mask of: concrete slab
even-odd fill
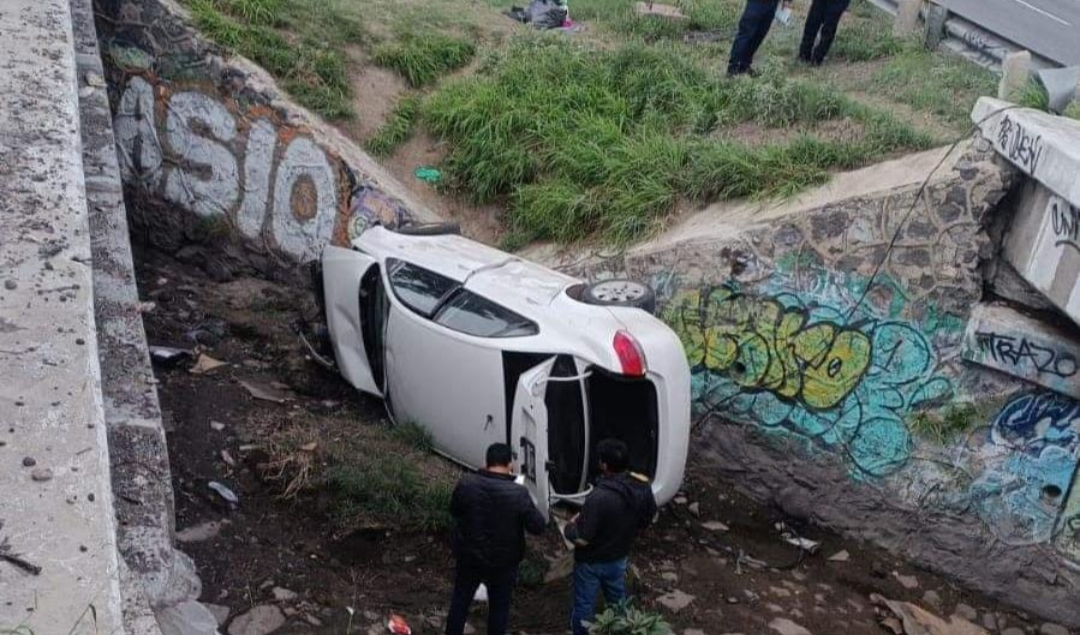
[[[1080,323],[1080,209],[1037,182],[1029,181],[1020,193],[1012,224],[1004,242],[1004,257],[1024,279],[1075,322]]]
[[[1080,179],[1076,178],[1080,170],[1080,122],[1031,109],[1017,107],[1009,102],[982,96],[975,105],[971,117],[980,128],[984,137],[992,143],[995,150],[1027,175],[1034,178],[1074,206],[1080,206]]]
[[[977,305],[973,310],[968,322],[962,344],[962,359],[994,369],[1075,398],[1080,398],[1080,361],[1080,341],[1076,340],[1076,335],[1027,316],[1005,306],[991,305]]]
[[[0,629],[23,625],[37,634],[123,633],[118,563],[93,308],[89,236],[82,164],[72,23],[68,0],[5,0],[0,11],[0,237],[0,362],[4,367],[4,381],[0,383],[0,517],[5,525],[0,533],[12,550],[42,569],[33,576],[0,561]],[[53,475],[47,480],[32,480],[29,461]]]

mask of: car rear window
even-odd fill
[[[400,301],[413,310],[427,318],[431,318],[439,303],[459,286],[458,282],[423,268],[399,260],[387,259],[389,278],[394,292]]]
[[[497,304],[464,289],[460,289],[440,308],[434,319],[436,323],[470,335],[493,338],[530,336],[539,333],[539,328],[535,323]]]

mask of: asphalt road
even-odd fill
[[[945,4],[950,11],[1031,51],[1065,66],[1080,65],[1080,0],[945,0]]]

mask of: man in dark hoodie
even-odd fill
[[[446,635],[462,635],[471,603],[480,584],[487,585],[489,605],[487,634],[502,635],[507,631],[512,593],[525,546],[524,531],[541,535],[548,522],[533,503],[527,489],[515,482],[512,472],[512,451],[508,444],[494,443],[486,451],[486,468],[474,474],[467,474],[461,478],[452,495],[450,511],[454,521],[454,552],[456,560],[455,584],[446,627]]]
[[[630,550],[638,531],[648,526],[655,515],[657,507],[648,477],[628,472],[629,454],[626,444],[616,439],[604,439],[596,446],[601,475],[578,515],[568,523],[564,531],[565,537],[575,545],[574,594],[572,625],[574,635],[588,635],[587,623],[595,620],[595,605],[597,592],[601,589],[609,606],[617,605],[626,599],[625,578]]]

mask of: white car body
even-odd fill
[[[597,469],[591,453],[602,436],[622,438],[631,448],[632,469],[651,476],[656,499],[661,505],[673,497],[682,483],[690,433],[690,372],[680,340],[665,324],[640,308],[586,304],[571,295],[583,287],[582,281],[456,235],[413,236],[374,226],[353,241],[352,248],[327,247],[322,258],[324,296],[330,336],[340,373],[357,389],[384,398],[394,420],[415,422],[428,430],[439,453],[472,468],[482,467],[490,443],[509,442],[534,501],[546,515],[555,501],[581,502]],[[632,340],[645,368],[636,378],[624,374],[625,355],[630,355],[630,369],[636,369],[626,342]],[[618,336],[624,358],[614,348]]]

